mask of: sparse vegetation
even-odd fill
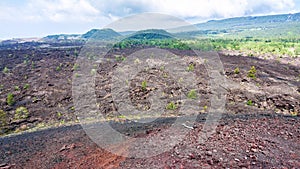
[[[239,74],[240,73],[240,69],[238,67],[234,69],[234,74]]]
[[[15,91],[19,91],[20,89],[20,87],[18,86],[16,86],[14,87]]]
[[[7,103],[10,107],[11,106],[15,104],[14,95],[11,93],[10,92],[7,96]]]
[[[27,65],[28,64],[28,60],[26,58],[23,62],[23,64]]]
[[[177,106],[173,101],[171,102],[166,105],[166,109],[169,110],[173,110],[177,109]]]
[[[23,87],[23,89],[27,90],[28,88],[29,90],[30,85],[29,84],[25,84]]]
[[[6,74],[10,72],[10,70],[6,67],[5,67],[2,72]]]
[[[192,64],[189,64],[188,68],[187,66],[187,71],[191,72],[194,71],[194,64],[190,63]]]
[[[1,110],[0,111],[0,128],[6,125],[7,125],[7,115],[5,111]]]
[[[31,63],[31,68],[34,69],[35,67],[35,62],[33,60]]]
[[[190,99],[196,99],[197,98],[197,94],[196,90],[192,89],[194,90],[189,91],[188,95],[186,96]]]
[[[28,112],[27,108],[22,106],[23,107],[19,107],[16,109],[14,119],[16,120],[25,119],[29,116],[29,112]]]
[[[141,86],[143,91],[145,91],[147,87],[147,81],[145,80],[143,81],[142,82]]]
[[[79,69],[79,66],[76,62],[73,66],[72,70],[76,71],[77,70]]]
[[[62,115],[62,113],[61,112],[57,112],[57,116],[59,119]]]
[[[118,118],[122,119],[126,119],[126,116],[122,115],[119,115]]]
[[[168,73],[164,72],[163,75],[164,78],[168,78]]]
[[[209,107],[205,105],[203,108],[204,111],[207,111],[208,108]]]
[[[90,73],[92,74],[90,75],[94,75],[98,72],[97,71],[96,69],[91,69]]]
[[[126,57],[122,55],[120,56],[121,55],[116,55],[115,57],[116,61],[125,61],[126,59]]]
[[[60,63],[60,65],[56,67],[56,71],[60,71],[62,68],[62,63]]]
[[[255,66],[252,66],[250,70],[248,71],[248,75],[247,76],[253,79],[256,79],[256,74],[257,72]]]
[[[81,76],[77,73],[74,74],[75,78],[77,78]]]
[[[252,100],[248,100],[246,104],[249,106],[253,106],[253,101]]]

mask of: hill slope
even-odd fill
[[[81,38],[86,39],[91,39],[89,38],[96,39],[100,39],[107,40],[121,36],[122,36],[122,35],[111,29],[93,29],[89,31],[81,36]]]

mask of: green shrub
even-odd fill
[[[79,69],[79,66],[76,62],[73,66],[72,70],[76,71],[77,70]]]
[[[23,87],[23,89],[27,90],[30,86],[29,84],[25,84]]]
[[[257,73],[255,66],[252,66],[250,70],[248,72],[248,77],[255,79],[256,79],[256,71]]]
[[[144,80],[141,85],[143,91],[145,91],[147,87],[147,82],[148,81]]]
[[[173,110],[177,109],[177,107],[175,103],[173,102],[171,102],[167,104],[166,109],[169,110]]]
[[[56,68],[56,71],[60,71],[61,69],[60,65],[59,67],[58,65]]]
[[[57,112],[57,116],[59,119],[62,115],[62,113],[61,112]]]
[[[16,109],[14,118],[17,120],[22,119],[26,119],[29,115],[29,113],[26,107],[20,107]]]
[[[240,73],[240,69],[238,67],[234,69],[234,74],[239,74]]]
[[[14,105],[15,101],[14,99],[14,95],[11,93],[10,92],[7,96],[7,104],[10,106]]]
[[[19,86],[15,86],[14,88],[17,92],[18,91],[20,90]]]
[[[205,105],[203,108],[204,111],[207,111],[208,108],[209,107]]]
[[[246,104],[249,106],[253,106],[253,101],[252,100],[248,100]]]
[[[196,90],[192,89],[194,90],[189,91],[188,95],[186,96],[190,99],[196,99],[197,98],[197,94]]]
[[[188,68],[187,66],[187,71],[189,72],[194,71],[194,64],[189,64]]]
[[[5,67],[2,72],[6,74],[7,72],[8,74],[10,70],[6,67]]]
[[[0,111],[0,127],[2,127],[6,125],[7,125],[7,115],[5,111],[1,110]]]
[[[116,61],[125,61],[126,59],[126,57],[122,55],[123,56],[116,55],[115,57]]]

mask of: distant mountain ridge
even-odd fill
[[[243,27],[248,27],[252,25],[261,26],[260,24],[264,25],[272,23],[276,23],[295,22],[299,22],[300,20],[300,13],[297,13],[293,14],[285,14],[275,15],[257,16],[253,16],[241,17],[231,18],[220,20],[211,20],[207,22],[203,23],[196,24],[195,26],[197,26],[200,30],[205,29],[218,29],[222,28],[226,29],[236,27],[240,27],[245,26]]]
[[[252,16],[231,18],[220,20],[211,20],[207,22],[203,23],[195,24],[195,26],[199,29],[195,31],[185,31],[185,27],[180,29],[184,31],[179,31],[175,35],[186,38],[197,37],[217,37],[225,38],[223,37],[234,38],[239,38],[252,37],[259,38],[282,37],[286,38],[293,37],[299,37],[300,33],[300,13],[296,13],[294,14],[282,14],[278,15],[256,16]]]
[[[193,25],[199,29],[197,30],[192,30],[184,29],[184,27],[174,28],[179,30],[176,31],[169,30],[153,29],[136,31],[116,32],[115,30],[107,28],[105,29],[93,29],[83,34],[67,34],[49,35],[43,38],[35,41],[42,42],[62,42],[85,41],[91,38],[96,39],[108,40],[112,39],[129,37],[134,38],[159,38],[157,39],[164,38],[175,36],[185,38],[212,37],[268,37],[272,36],[279,37],[295,37],[300,35],[300,13],[293,14],[268,15],[264,16],[251,16],[231,18],[219,20],[211,20],[207,22]],[[12,39],[10,40],[3,40],[0,44],[11,43],[23,43],[24,41],[16,39]]]

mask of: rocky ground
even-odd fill
[[[225,89],[227,93],[225,110],[214,134],[204,143],[200,144],[197,139],[205,122],[199,118],[196,123],[190,125],[188,134],[183,141],[177,144],[165,153],[147,159],[129,158],[115,155],[97,146],[85,133],[78,123],[72,96],[72,82],[73,74],[78,68],[75,62],[81,47],[68,46],[70,47],[21,48],[1,49],[0,54],[1,83],[0,94],[0,110],[1,134],[3,135],[0,139],[0,168],[162,168],[294,168],[300,168],[299,148],[300,134],[299,112],[300,108],[300,72],[299,65],[288,64],[284,61],[268,59],[219,54],[224,67],[224,75],[228,81]],[[166,118],[149,127],[145,125],[137,129],[116,112],[117,108],[114,103],[111,94],[111,76],[113,69],[123,61],[116,56],[125,56],[133,52],[127,49],[110,54],[111,64],[97,64],[96,94],[100,112],[108,118],[117,121],[122,121],[120,129],[130,136],[135,137],[152,137],[169,127],[169,120]],[[133,104],[137,109],[148,110],[150,102],[146,100],[156,88],[150,85],[156,81],[167,95],[163,99],[174,101],[178,106],[168,114],[175,116],[182,115],[176,112],[181,103],[176,101],[179,92],[188,93],[170,81],[160,78],[155,81],[151,77],[167,76],[163,70],[150,70],[150,72],[141,72],[130,84],[130,97]],[[210,99],[210,91],[207,80],[208,75],[203,64],[195,61],[197,57],[193,56],[192,52],[173,50],[172,52],[188,60],[187,66],[192,64],[196,75],[199,104],[199,117],[205,117],[209,111]],[[120,152],[125,153],[131,151],[133,143],[119,148]],[[21,132],[46,127],[47,126],[52,128],[28,133]],[[249,72],[253,65],[256,70],[255,77],[249,77]],[[8,94],[13,94],[13,103],[8,104]],[[141,84],[144,78],[149,84],[144,89]],[[183,125],[173,130],[175,132],[187,127]],[[10,133],[22,133],[17,135],[3,136]],[[300,59],[294,58],[295,64]]]

